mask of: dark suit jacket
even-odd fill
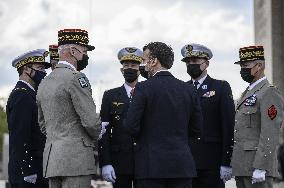
[[[137,144],[135,148],[135,174],[137,179],[152,178],[188,178],[196,176],[196,171],[189,143],[189,136],[200,136],[199,127],[202,122],[202,116],[199,101],[193,87],[186,83],[175,78],[172,74],[167,71],[162,71],[146,81],[139,83],[135,86],[134,96],[128,111],[126,120],[125,127],[137,140]]]
[[[228,82],[219,80],[213,79],[208,75],[201,86],[197,90],[200,100],[202,110],[203,118],[204,119],[202,129],[203,137],[200,139],[193,138],[191,141],[192,152],[195,159],[197,169],[219,169],[221,165],[226,166],[230,166],[231,156],[232,156],[234,121],[235,110],[234,109],[234,103],[232,93],[230,86]],[[192,80],[188,82],[192,85]]]
[[[134,175],[134,166],[133,147],[134,143],[133,139],[130,134],[125,131],[122,125],[123,123],[123,117],[125,117],[128,109],[130,100],[128,97],[124,86],[123,86],[109,90],[104,93],[101,108],[100,114],[102,122],[109,122],[109,124],[106,128],[106,132],[102,136],[102,137],[99,141],[99,156],[100,166],[109,165],[113,165],[114,169],[117,174],[123,174]]]
[[[7,118],[9,133],[9,160],[8,169],[9,179],[10,183],[24,183],[24,177],[30,175],[37,174],[38,177],[37,182],[39,183],[43,180],[42,175],[43,170],[42,169],[43,164],[42,163],[43,152],[45,143],[45,136],[42,134],[38,125],[38,114],[36,102],[36,92],[31,89],[24,83],[19,81],[16,86],[11,93],[8,100],[6,108]]]

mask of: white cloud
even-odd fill
[[[240,9],[236,11],[234,7],[226,8],[221,6],[213,9],[204,8],[200,7],[201,2],[183,0],[177,1],[156,1],[146,0],[142,1],[124,0],[117,1],[109,0],[100,1],[96,0],[61,0],[24,0],[20,1],[12,0],[4,0],[1,5],[3,14],[0,18],[0,24],[6,26],[0,30],[0,51],[5,55],[1,57],[0,66],[1,70],[0,79],[5,75],[5,83],[0,83],[1,92],[8,92],[1,89],[6,85],[14,82],[16,74],[12,74],[11,81],[7,80],[8,73],[2,75],[2,69],[15,72],[9,62],[16,56],[27,50],[46,47],[57,40],[57,30],[64,28],[81,28],[89,30],[90,40],[96,47],[95,51],[90,54],[92,64],[84,71],[88,76],[94,88],[94,97],[99,107],[102,94],[105,89],[120,86],[123,82],[123,78],[119,70],[120,65],[117,59],[117,51],[126,46],[136,46],[141,48],[150,41],[163,41],[172,46],[175,52],[175,63],[172,69],[173,74],[184,81],[189,79],[184,64],[180,62],[181,57],[180,50],[184,44],[191,42],[204,44],[211,48],[214,54],[209,70],[210,75],[217,78],[228,80],[231,84],[235,98],[237,97],[246,85],[239,76],[239,68],[232,64],[238,59],[238,47],[253,43],[253,27],[247,21],[248,13]]]

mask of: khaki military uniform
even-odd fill
[[[231,164],[233,169],[233,175],[238,177],[245,176],[251,178],[255,169],[265,170],[267,177],[279,177],[277,161],[277,149],[281,123],[283,119],[283,100],[277,88],[269,83],[267,78],[259,83],[253,88],[242,95],[236,106],[235,126],[234,135],[234,146]]]
[[[84,74],[72,69],[70,66],[60,63],[52,73],[43,80],[39,87],[37,96],[39,124],[42,131],[46,134],[47,138],[43,158],[43,172],[44,176],[50,178],[50,177],[81,176],[95,174],[96,171],[94,154],[95,154],[96,143],[100,130],[100,121],[98,116],[96,113],[96,107],[91,95],[91,87],[89,82]]]

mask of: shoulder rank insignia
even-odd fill
[[[112,104],[116,106],[118,106],[123,104],[125,103],[117,102],[113,102]]]
[[[277,110],[275,106],[273,105],[269,107],[267,111],[269,117],[272,121],[277,115]]]
[[[28,89],[24,88],[15,88],[14,91],[19,90],[25,90],[26,91]]]
[[[254,106],[256,104],[257,98],[255,94],[251,96],[246,99],[245,100],[244,105],[247,106]]]
[[[216,92],[214,91],[209,91],[205,93],[202,97],[210,98],[211,97],[215,96]]]
[[[89,86],[88,82],[86,81],[85,77],[82,77],[78,79],[81,87],[84,88]]]

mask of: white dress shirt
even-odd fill
[[[124,82],[124,86],[127,93],[127,95],[130,99],[131,95],[131,90],[135,88],[136,87],[133,88],[128,85],[125,83]]]
[[[264,80],[267,79],[265,75],[264,77],[263,77],[259,79],[255,82],[253,84],[249,85],[248,90],[252,90],[255,86]]]
[[[73,70],[76,70],[75,66],[71,64],[66,61],[59,61],[58,64],[60,63],[63,64],[70,66]]]
[[[196,86],[194,86],[198,88],[197,89],[201,86],[207,77],[207,74],[198,80],[196,80],[192,79],[193,85],[195,81],[198,81],[200,83]]]
[[[31,84],[23,80],[19,80],[19,81],[24,83],[30,88],[34,91],[35,91],[35,90]]]

